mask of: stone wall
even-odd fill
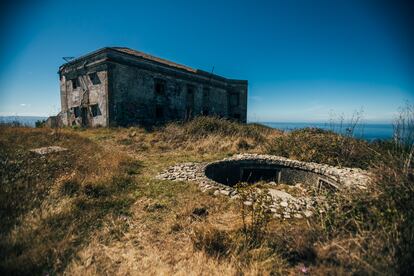
[[[340,168],[332,166],[310,162],[304,162],[273,155],[243,154],[239,154],[219,161],[208,163],[187,163],[180,165],[173,166],[157,176],[158,179],[181,180],[189,180],[198,181],[201,187],[218,188],[231,192],[235,192],[233,180],[229,179],[232,185],[225,185],[220,178],[225,179],[224,173],[228,173],[228,178],[232,174],[239,178],[239,174],[240,164],[249,164],[257,166],[262,166],[273,167],[282,171],[282,177],[279,181],[292,185],[297,182],[301,182],[306,185],[319,185],[318,180],[323,180],[325,185],[331,185],[337,190],[346,189],[365,189],[371,181],[371,176],[368,172],[358,168]],[[209,172],[212,168],[219,174],[224,176],[219,178],[211,177],[213,174]]]
[[[60,71],[60,84],[61,106],[60,118],[63,124],[69,126],[86,126],[95,127],[108,125],[108,73],[107,66],[94,60],[91,60],[87,63],[76,63],[66,67]]]
[[[117,63],[113,63],[110,68],[110,91],[113,91],[110,101],[110,121],[115,124],[120,125],[127,125],[135,123],[146,124],[162,123],[175,120],[186,120],[199,115],[213,115],[232,118],[246,122],[246,108],[241,108],[242,105],[246,106],[247,91],[247,87],[235,86],[230,86],[224,81],[219,83],[215,82],[201,81],[195,78],[181,76],[172,72],[161,72],[156,68],[150,68],[146,69]],[[238,98],[235,106],[230,105],[230,91]],[[161,82],[162,91],[157,91],[156,87]]]
[[[170,66],[114,50],[113,48],[104,48],[95,52],[64,65],[59,69],[60,79],[61,103],[62,110],[60,114],[63,124],[68,125],[91,126],[128,125],[139,124],[149,125],[177,120],[186,120],[201,115],[214,115],[246,122],[247,108],[247,81],[231,80],[199,70]],[[95,73],[100,83],[94,83],[90,75]]]
[[[372,176],[366,171],[356,168],[341,168],[315,163],[298,161],[278,156],[251,154],[240,154],[229,158],[209,163],[186,163],[178,164],[157,175],[156,178],[161,180],[184,181],[192,181],[199,185],[203,192],[208,192],[216,196],[224,195],[234,199],[243,199],[243,204],[249,206],[253,204],[252,198],[241,198],[238,189],[234,186],[240,181],[244,183],[242,167],[273,169],[278,172],[273,179],[266,179],[267,184],[265,191],[270,202],[268,207],[275,218],[286,219],[296,218],[294,219],[308,218],[317,212],[325,212],[331,207],[327,204],[325,196],[327,191],[340,192],[344,190],[358,192],[362,189],[366,189],[372,181]],[[263,189],[259,188],[254,191],[258,192]]]

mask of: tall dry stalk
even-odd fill
[[[413,158],[414,148],[414,105],[406,102],[406,105],[400,109],[399,115],[395,120],[393,126],[393,145],[394,155],[397,155],[404,160],[403,162],[404,174],[408,175],[411,171]]]

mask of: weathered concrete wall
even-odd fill
[[[154,67],[154,71],[114,63],[111,67],[110,91],[113,91],[110,102],[110,110],[114,113],[111,113],[110,121],[120,125],[126,125],[135,123],[150,124],[175,120],[185,120],[195,116],[203,115],[215,115],[228,117],[233,114],[229,112],[228,105],[228,91],[224,88],[226,84],[224,82],[221,87],[200,83],[195,80],[181,78],[157,72]],[[156,92],[156,82],[162,82],[164,88],[161,93]]]
[[[153,124],[176,120],[186,120],[199,115],[215,115],[238,120],[245,122],[247,111],[247,81],[231,80],[199,70],[171,66],[154,61],[117,51],[112,48],[104,48],[63,66],[59,69],[60,77],[61,102],[62,108],[61,117],[64,125],[103,126],[116,125]],[[95,85],[88,75],[96,72],[100,83]],[[96,115],[96,106],[100,110]],[[77,78],[78,83],[73,85]]]
[[[91,117],[91,126],[95,127],[96,126],[107,126],[109,122],[108,109],[108,71],[100,71],[96,72],[99,78],[101,83],[96,85],[92,85],[89,81],[89,106],[98,105],[98,113]],[[90,109],[88,114],[93,115],[91,111]]]
[[[232,104],[232,102],[230,99],[229,113],[230,111],[230,117],[239,118],[240,118],[240,121],[245,122],[247,121],[247,87],[246,83],[234,80],[230,80],[229,83],[229,87],[230,95],[232,92],[237,94],[238,96],[238,100],[237,104]]]
[[[74,125],[95,127],[108,125],[108,74],[107,70],[95,71],[100,68],[89,68],[84,70],[76,70],[76,69],[69,74],[61,76],[61,105],[62,109],[61,114],[63,124],[70,126]],[[96,73],[95,84],[92,81],[90,76]],[[76,87],[72,86],[74,81],[78,82]]]
[[[64,75],[60,75],[60,92],[61,106],[61,110],[60,115],[62,123],[66,126],[70,125],[69,121],[68,120],[68,105],[66,83],[66,78]]]

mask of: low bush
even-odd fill
[[[308,129],[296,130],[274,140],[267,149],[268,153],[306,161],[318,162],[338,166],[358,167],[370,170],[373,180],[366,189],[357,191],[347,190],[323,194],[327,207],[304,225],[299,226],[292,223],[286,226],[277,226],[272,223],[263,223],[258,229],[260,235],[252,235],[254,243],[246,243],[246,233],[255,233],[246,229],[253,229],[254,219],[260,219],[259,215],[248,220],[253,223],[246,227],[246,213],[244,203],[240,211],[244,222],[242,227],[235,230],[221,231],[208,229],[206,233],[196,235],[196,248],[216,252],[214,256],[233,256],[241,262],[254,260],[251,253],[258,249],[268,253],[264,255],[267,261],[279,262],[286,269],[303,263],[303,271],[318,274],[361,274],[412,275],[414,268],[414,173],[413,165],[414,147],[414,108],[397,121],[393,140],[369,142],[319,129]],[[242,201],[253,198],[242,193]],[[272,268],[267,267],[267,272],[273,272]]]
[[[165,132],[171,135],[175,135],[177,138],[194,140],[204,138],[210,136],[233,137],[231,138],[242,137],[249,138],[258,141],[263,141],[265,135],[277,131],[259,124],[243,124],[223,118],[215,117],[201,116],[187,122],[175,123],[171,123],[165,127]]]
[[[365,169],[369,168],[373,161],[379,157],[378,153],[374,150],[372,146],[369,142],[351,137],[338,134],[333,132],[320,129],[310,128],[295,130],[282,136],[274,139],[269,145],[267,149],[267,153],[309,162],[315,162],[344,167],[357,167]]]
[[[326,213],[321,213],[316,227],[320,227],[322,236],[319,252],[322,257],[343,266],[356,273],[413,275],[414,270],[414,193],[413,160],[414,146],[413,142],[414,126],[414,109],[410,107],[403,110],[395,125],[394,140],[384,142],[378,141],[369,145],[375,154],[369,163],[374,182],[368,186],[366,191],[336,193],[327,197],[329,207]]]
[[[46,123],[46,120],[37,120],[35,123],[35,127],[38,128],[45,127]]]

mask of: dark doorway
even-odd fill
[[[162,111],[164,111],[162,106],[157,105],[155,110],[156,118],[157,119],[163,119],[164,117],[164,112]]]
[[[209,115],[209,110],[210,104],[209,100],[210,90],[208,87],[203,87],[203,91],[202,106],[202,115],[207,116]]]
[[[81,113],[82,125],[83,127],[87,127],[88,125],[88,108],[86,107],[82,107],[81,109]]]
[[[186,104],[186,120],[190,120],[193,116],[194,108],[194,87],[190,85],[187,86]]]

